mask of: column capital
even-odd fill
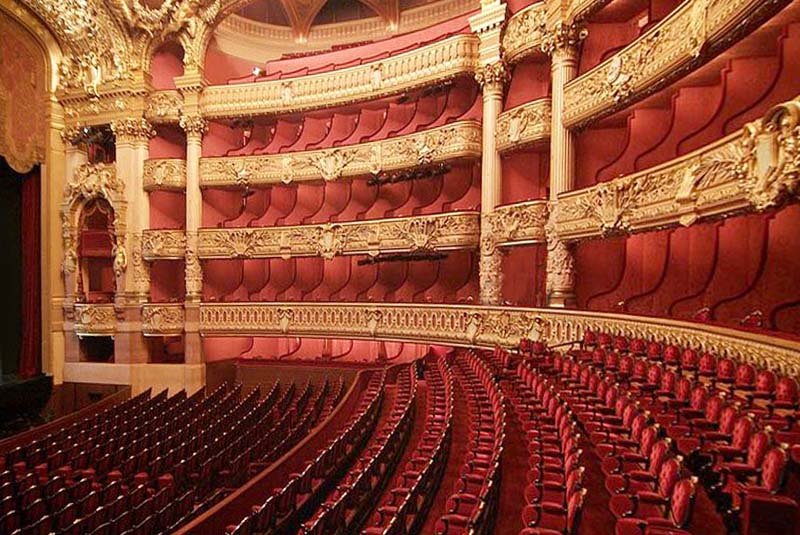
[[[509,78],[508,70],[505,64],[501,59],[492,63],[483,65],[476,70],[475,79],[481,87],[485,94],[489,92],[502,92],[505,84]]]
[[[575,49],[579,42],[587,37],[588,31],[586,28],[576,23],[568,23],[561,20],[551,26],[543,25],[541,30],[542,36],[541,50],[546,54],[555,58],[562,57],[570,57],[575,58],[577,53]]]
[[[61,129],[60,134],[62,140],[69,149],[70,146],[74,147],[78,147],[85,144],[85,137],[86,133],[83,126],[79,125],[75,125],[71,126],[66,126]]]
[[[132,142],[148,140],[156,135],[156,132],[152,125],[145,118],[140,117],[136,118],[128,118],[112,121],[110,125],[117,143],[124,142]]]
[[[201,115],[181,115],[179,122],[180,127],[184,130],[188,138],[202,138],[208,129],[208,123]]]

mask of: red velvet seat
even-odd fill
[[[681,530],[687,526],[690,520],[695,497],[696,477],[679,480],[674,487],[669,502],[669,507],[666,516],[657,516],[645,518],[623,518],[618,520],[615,527],[615,535],[643,535],[654,529],[668,530],[667,533],[688,533]]]

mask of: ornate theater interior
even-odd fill
[[[0,535],[569,535],[800,534],[800,0],[0,0],[0,273],[4,297],[0,332]]]

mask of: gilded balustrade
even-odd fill
[[[141,316],[142,326],[142,333],[146,336],[180,335],[184,329],[185,316],[184,309],[182,304],[147,304],[142,306]]]
[[[617,335],[650,339],[709,351],[774,369],[796,376],[800,375],[800,346],[797,342],[713,325],[668,319],[557,309],[543,309],[454,305],[347,303],[238,303],[202,304],[200,311],[200,330],[206,336],[291,336],[373,338],[464,345],[514,347],[522,337],[557,344],[579,340],[587,330],[599,330]]]
[[[678,224],[689,225],[702,218],[728,216],[744,211],[762,211],[777,206],[797,196],[800,182],[800,100],[794,100],[775,107],[761,120],[748,124],[741,130],[694,152],[656,167],[586,188],[559,195],[555,217],[558,234],[562,239],[571,240],[605,235],[654,229]]]
[[[253,228],[200,229],[198,251],[200,258],[209,259],[244,258],[286,258],[302,256],[320,256],[329,260],[338,255],[367,254],[371,256],[386,253],[463,249],[477,247],[479,242],[480,224],[478,212],[455,212],[442,214],[377,220],[311,225]]]
[[[687,0],[671,14],[623,49],[599,65],[566,84],[564,123],[571,128],[582,127],[631,104],[667,85],[714,57],[714,53],[726,47],[769,18],[790,0]]]
[[[533,55],[543,55],[541,48],[543,37],[542,31],[547,19],[546,2],[537,2],[523,9],[516,13],[508,19],[502,40],[503,56],[506,61],[513,64]]]
[[[161,158],[159,159],[149,159],[144,161],[143,186],[146,191],[162,190],[175,191],[185,191],[186,179],[186,160],[177,158]]]
[[[278,154],[203,158],[200,161],[201,187],[254,187],[305,181],[332,181],[340,179],[373,176],[381,173],[456,160],[471,160],[481,158],[481,128],[480,123],[468,119],[425,131],[389,139],[334,148]]]
[[[114,334],[116,330],[117,320],[116,312],[113,304],[74,304],[74,330],[77,335],[82,336],[109,336]]]
[[[478,40],[473,34],[461,34],[403,53],[357,66],[314,75],[250,83],[210,86],[205,88],[201,96],[201,110],[204,118],[217,118],[284,114],[310,111],[377,99],[432,85],[463,75],[473,75],[478,58]]]
[[[184,230],[178,229],[157,230],[153,229],[148,229],[143,231],[142,236],[142,258],[147,261],[160,260],[180,259],[184,258],[186,247],[186,235]]]
[[[549,98],[542,98],[515,107],[503,112],[499,115],[497,129],[497,147],[502,154],[548,141],[550,137],[551,125],[551,102]]]

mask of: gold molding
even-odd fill
[[[551,129],[551,98],[542,98],[515,107],[501,113],[498,118],[497,129],[497,147],[499,152],[504,153],[541,143],[549,140]]]
[[[688,0],[659,23],[616,54],[566,85],[565,94],[564,122],[567,127],[580,128],[631,104],[684,76],[713,57],[713,51],[727,46],[770,17],[790,0]]]
[[[251,83],[209,86],[204,89],[201,98],[201,110],[204,117],[217,118],[284,114],[315,110],[372,100],[439,83],[459,76],[473,74],[478,60],[478,38],[471,34],[460,34],[411,51],[357,66],[314,75]]]
[[[113,304],[74,304],[74,330],[77,335],[82,336],[107,336],[112,335],[116,332],[117,319],[116,312]]]
[[[148,159],[144,161],[143,180],[143,187],[145,191],[165,190],[170,191],[185,191],[186,181],[186,160],[178,158],[162,158],[158,159]]]
[[[459,159],[478,159],[481,154],[481,125],[474,120],[456,122],[438,128],[389,139],[335,148],[279,154],[245,156],[200,158],[201,187],[251,187],[303,181],[323,180],[328,181],[373,175],[385,172]]]
[[[181,259],[185,257],[186,243],[186,235],[184,230],[161,230],[145,229],[142,234],[142,257],[147,261],[159,260]]]
[[[775,107],[761,120],[748,124],[740,131],[689,154],[651,169],[578,190],[559,195],[556,219],[558,234],[562,239],[572,240],[616,233],[649,230],[678,224],[689,225],[702,218],[728,216],[743,211],[762,211],[780,205],[799,193],[800,176],[800,100],[794,100]]]
[[[84,126],[108,124],[116,121],[129,119],[138,113],[140,116],[144,101],[144,97],[126,90],[94,96],[82,94],[68,97],[62,96],[60,100],[64,107],[65,123],[69,126]]]
[[[614,0],[571,0],[571,1],[567,10],[567,19],[573,22],[576,22],[584,20],[601,9]]]
[[[141,312],[142,330],[143,335],[149,336],[180,335],[184,330],[185,315],[183,305],[181,304],[147,304],[142,306]]]
[[[492,212],[484,217],[488,223],[487,229],[497,247],[542,243],[546,242],[545,227],[548,217],[548,202],[544,200],[534,200],[509,205],[499,206]]]
[[[174,90],[159,90],[151,93],[147,96],[144,113],[145,118],[154,124],[170,123],[177,124],[181,118],[184,102],[184,98],[180,91]]]
[[[537,2],[519,11],[509,18],[506,24],[502,40],[503,56],[504,60],[511,64],[517,63],[528,57],[535,55],[543,55],[541,47],[543,40],[543,29],[547,20],[547,2]]]
[[[371,338],[421,341],[446,344],[515,347],[523,337],[555,344],[580,340],[586,330],[601,330],[612,334],[651,339],[710,351],[742,361],[747,361],[795,376],[800,376],[800,342],[706,324],[667,319],[581,311],[503,307],[483,307],[459,305],[342,303],[294,303],[244,303],[200,304],[200,330],[204,336],[293,336]]]
[[[367,254],[371,256],[387,253],[473,248],[478,246],[480,229],[478,212],[455,212],[432,215],[365,221],[311,225],[256,228],[200,229],[199,233],[198,256],[205,259],[256,258],[286,258],[302,256],[320,256],[329,260],[338,255]]]

